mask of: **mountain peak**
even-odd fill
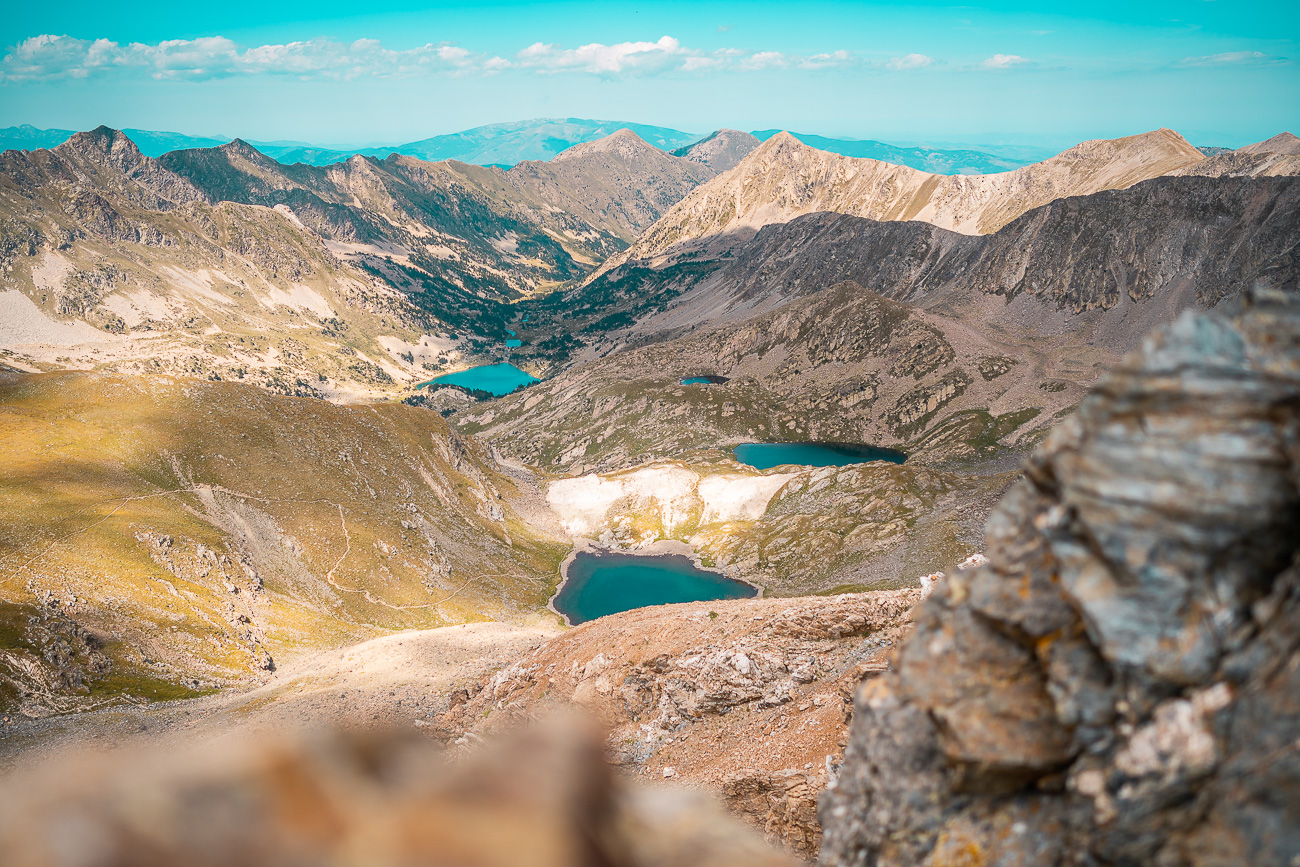
[[[1283,132],[1264,141],[1238,148],[1238,153],[1261,154],[1267,153],[1291,155],[1300,155],[1300,138],[1289,132]]]
[[[553,162],[562,162],[598,154],[616,154],[624,158],[640,156],[653,152],[660,153],[659,149],[648,143],[633,131],[627,128],[622,128],[607,136],[593,141],[581,143],[562,151],[553,158]]]
[[[723,128],[688,146],[672,151],[672,155],[702,165],[719,174],[737,166],[743,158],[759,146],[761,142],[758,138],[749,133],[731,129]]]
[[[224,144],[220,145],[215,149],[227,155],[236,155],[255,160],[263,159],[267,159],[267,157],[250,144],[240,138],[236,138]]]
[[[131,139],[121,132],[105,125],[101,125],[91,130],[75,133],[57,148],[59,149],[83,154],[96,153],[107,155],[133,156],[138,157],[142,156],[138,148]]]

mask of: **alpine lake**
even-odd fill
[[[758,596],[758,589],[751,585],[696,566],[688,557],[679,554],[647,555],[607,552],[577,551],[568,564],[561,587],[551,605],[574,626],[607,615],[647,606],[676,603],[749,598]]]

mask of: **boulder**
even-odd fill
[[[821,800],[824,865],[1009,864],[1294,864],[1300,852],[1300,424],[1300,303],[1288,295],[1246,293],[1229,311],[1190,311],[1152,335],[1101,382],[1030,458],[1024,479],[1009,491],[986,525],[987,564],[939,582],[918,613],[916,629],[899,649],[897,668],[859,686],[847,755],[836,784]]]

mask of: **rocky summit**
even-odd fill
[[[1300,679],[1300,451],[1300,305],[1283,294],[1244,295],[1234,311],[1188,312],[1147,339],[1044,442],[987,523],[987,566],[944,580],[917,614],[916,628],[896,652],[894,671],[865,681],[856,692],[851,738],[842,771],[822,806],[826,865],[1001,864],[1287,864],[1300,849],[1295,819],[1300,788]]]

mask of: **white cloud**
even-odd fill
[[[740,69],[756,71],[770,69],[780,69],[787,68],[790,64],[790,59],[784,53],[775,51],[760,51],[740,60],[739,65]]]
[[[1186,66],[1258,65],[1270,65],[1287,62],[1285,58],[1270,55],[1257,51],[1236,51],[1222,53],[1206,56],[1185,58],[1177,65]]]
[[[602,76],[616,76],[631,73],[647,74],[681,66],[682,60],[697,54],[682,48],[678,40],[670,36],[663,36],[656,42],[626,42],[614,44],[591,43],[575,49],[564,49],[553,44],[536,43],[518,52],[515,56],[517,65],[546,72],[580,71]]]
[[[1030,62],[1027,58],[1018,55],[996,54],[981,62],[980,67],[987,69],[1007,69]]]
[[[506,61],[472,53],[463,48],[445,43],[431,44],[400,51],[386,50],[378,40],[359,39],[349,44],[327,39],[256,46],[243,49],[225,37],[203,37],[192,40],[168,40],[152,45],[140,43],[121,44],[106,39],[84,40],[67,36],[43,35],[24,40],[0,61],[0,81],[19,81],[86,78],[92,75],[133,71],[161,79],[206,79],[245,74],[276,74],[307,78],[352,78],[364,75],[385,77],[437,72],[495,71]]]
[[[856,64],[856,59],[849,51],[840,50],[832,52],[818,54],[797,59],[796,64],[800,69],[808,69],[845,68]]]
[[[105,75],[147,75],[158,79],[199,80],[244,75],[280,75],[308,79],[351,79],[361,77],[403,77],[433,74],[495,74],[512,68],[537,74],[585,74],[608,78],[680,73],[701,75],[719,71],[753,71],[773,69],[815,70],[851,67],[859,62],[851,53],[841,50],[805,55],[728,48],[706,51],[686,47],[667,34],[656,41],[631,41],[612,44],[592,43],[573,48],[537,41],[508,58],[477,53],[451,43],[432,43],[405,50],[386,49],[378,40],[362,38],[349,43],[325,38],[244,48],[221,36],[145,44],[82,39],[56,35],[41,35],[22,41],[0,60],[0,82],[44,81]],[[912,69],[933,61],[919,54],[894,59]]]
[[[934,58],[918,53],[910,53],[906,55],[891,58],[884,64],[887,69],[895,71],[900,71],[924,68],[930,66],[935,62]]]

